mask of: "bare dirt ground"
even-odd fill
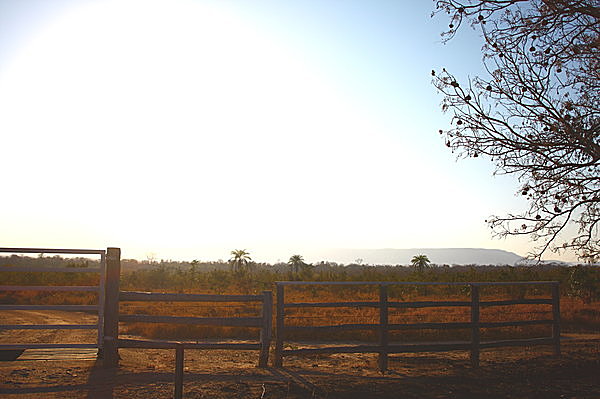
[[[550,347],[506,348],[482,351],[480,369],[472,369],[466,352],[390,355],[389,371],[383,375],[377,371],[377,356],[373,354],[344,354],[286,358],[283,369],[257,368],[258,354],[252,351],[213,351],[185,350],[184,398],[290,398],[562,398],[600,398],[600,334],[565,334],[561,357],[554,356]],[[122,349],[120,367],[116,369],[104,369],[100,361],[82,355],[67,359],[0,361],[0,398],[173,398],[174,350]],[[94,342],[93,331],[43,331],[0,331],[0,342]],[[70,313],[45,316],[48,312],[33,314],[2,312],[2,323],[17,322],[18,318],[39,323],[81,322],[87,316],[93,322],[94,316]]]

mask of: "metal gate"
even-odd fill
[[[104,301],[105,292],[104,288],[106,277],[106,250],[80,249],[19,248],[10,248],[0,247],[0,253],[23,254],[54,254],[77,255],[95,255],[100,256],[99,267],[21,267],[9,266],[0,268],[0,272],[27,272],[40,273],[49,272],[72,273],[96,273],[100,275],[99,284],[94,286],[57,286],[43,285],[39,286],[27,285],[0,285],[0,291],[60,291],[83,292],[97,292],[98,303],[94,305],[26,305],[0,304],[0,310],[50,310],[73,311],[97,311],[98,319],[96,324],[0,324],[0,330],[51,330],[68,329],[72,330],[97,329],[97,343],[18,343],[0,344],[0,350],[18,350],[36,348],[97,348],[101,354],[103,343]]]

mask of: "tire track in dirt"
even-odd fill
[[[48,343],[95,343],[97,338],[97,330],[9,330],[3,329],[0,325],[0,344]],[[96,314],[92,314],[81,312],[51,311],[21,310],[9,310],[0,313],[0,324],[96,324],[98,319]]]

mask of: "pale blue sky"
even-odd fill
[[[480,72],[480,42],[475,33],[467,31],[445,46],[438,37],[447,22],[442,16],[430,19],[433,2],[359,1],[107,1],[0,1],[0,130],[4,147],[0,165],[4,173],[0,212],[0,246],[98,247],[120,246],[126,257],[144,258],[149,252],[162,259],[225,259],[233,248],[247,248],[258,261],[271,261],[302,252],[309,261],[312,250],[331,248],[487,247],[525,254],[530,246],[525,239],[493,240],[484,221],[490,214],[517,210],[524,205],[514,194],[516,184],[513,178],[492,177],[493,165],[484,158],[456,162],[436,132],[450,121],[439,109],[440,97],[430,83],[430,70],[444,66],[462,77]]]

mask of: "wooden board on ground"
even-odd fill
[[[18,361],[41,360],[96,360],[97,356],[97,348],[50,348],[48,349],[26,349],[17,359]]]

